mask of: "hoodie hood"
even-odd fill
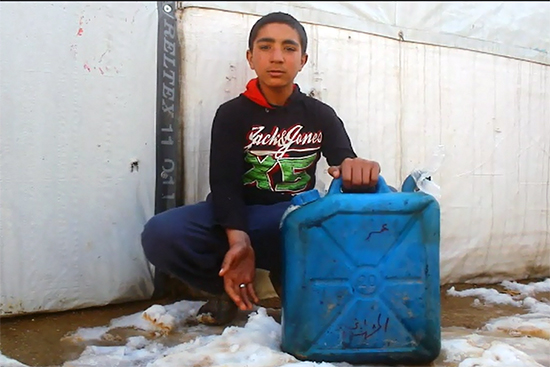
[[[271,109],[275,109],[276,107],[270,104],[266,99],[259,88],[258,83],[258,78],[253,78],[246,84],[246,90],[242,94],[250,100],[255,103],[263,107]],[[297,84],[294,84],[293,94],[289,97],[289,101],[298,90],[299,92],[299,88]]]

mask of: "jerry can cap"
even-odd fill
[[[320,194],[318,190],[317,189],[313,189],[296,195],[291,199],[291,204],[294,205],[301,206],[307,204],[316,200],[320,198]]]

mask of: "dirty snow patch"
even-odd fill
[[[9,358],[5,356],[0,353],[0,366],[3,367],[27,367],[27,366],[15,360]]]

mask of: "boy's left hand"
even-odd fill
[[[359,158],[346,158],[340,166],[335,166],[329,167],[328,172],[335,179],[342,177],[342,184],[343,188],[352,191],[368,191],[377,185],[380,170],[380,166],[377,162]]]

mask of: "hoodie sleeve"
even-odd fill
[[[238,114],[232,113],[227,106],[220,106],[216,112],[212,125],[211,136],[209,177],[215,222],[223,227],[247,231],[247,226],[245,206],[243,195],[243,187],[242,176],[244,167],[243,152],[243,142],[245,138],[242,127],[238,120]]]
[[[330,166],[338,166],[347,158],[356,158],[357,156],[352,147],[352,145],[342,120],[337,115],[335,111],[327,105],[322,104],[321,107],[321,115],[320,117],[323,122],[323,132],[322,153]]]

